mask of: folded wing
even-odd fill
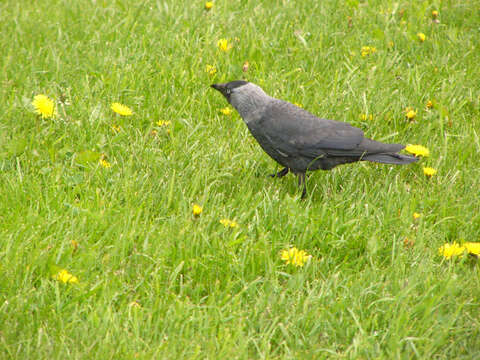
[[[305,110],[287,102],[280,100],[273,100],[265,110],[263,115],[255,126],[256,130],[263,132],[263,135],[280,151],[291,156],[303,156],[314,158],[321,156],[343,156],[347,155],[356,156],[360,156],[367,150],[360,147],[364,139],[363,131],[347,123],[324,119],[319,118]]]

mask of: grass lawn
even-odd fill
[[[447,243],[480,242],[480,1],[288,1],[216,0],[208,11],[203,1],[50,0],[28,1],[3,0],[0,4],[0,359],[480,359],[480,263],[473,255],[444,259],[438,248]],[[309,197],[302,202],[294,175],[272,180],[267,175],[281,169],[260,149],[239,116],[209,84],[243,78],[261,85],[269,95],[293,102],[322,117],[350,122],[378,141],[424,145],[431,155],[408,167],[365,163],[341,166],[329,172],[316,171],[308,176]],[[280,254],[294,246],[312,256],[304,266],[286,265]],[[41,93],[54,101],[54,116],[36,115],[32,100]],[[110,107],[116,102],[129,106],[132,116],[117,115]],[[422,167],[433,167],[438,173],[428,178]],[[193,216],[193,205],[202,206],[201,214]]]

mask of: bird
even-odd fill
[[[293,104],[270,96],[259,86],[251,82],[241,80],[229,81],[231,82],[212,84],[212,88],[220,92],[237,111],[253,136],[262,148],[269,156],[283,167],[280,171],[269,176],[281,178],[290,172],[298,176],[298,186],[303,188],[301,198],[305,198],[307,194],[307,189],[305,177],[307,171],[324,170],[330,170],[339,165],[361,161],[400,165],[412,163],[419,160],[415,157],[398,153],[406,146],[401,144],[392,144],[379,142],[365,137],[361,129],[344,122],[320,118],[304,109]]]

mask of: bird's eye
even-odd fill
[[[229,95],[231,94],[231,89],[227,88],[226,90],[226,94]]]

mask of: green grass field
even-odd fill
[[[208,12],[203,1],[7,0],[0,3],[0,171],[0,359],[480,359],[480,264],[472,255],[445,259],[437,251],[444,243],[480,241],[480,1],[285,1],[217,0]],[[425,145],[431,155],[407,167],[358,163],[308,175],[308,198],[302,202],[294,175],[272,180],[267,175],[280,169],[259,147],[235,110],[228,116],[219,111],[228,104],[209,84],[243,78],[261,85],[270,95],[297,103],[321,117],[350,122],[378,141]],[[286,265],[280,252],[294,246],[313,256],[304,267]],[[40,93],[55,101],[56,116],[44,118],[35,113],[31,101]],[[109,108],[114,101],[124,104],[134,111],[132,116],[119,116]],[[63,282],[53,278],[64,268],[79,281]],[[425,165],[439,171],[429,179],[422,173]],[[223,38],[233,47],[223,52],[216,43]],[[221,218],[238,222],[238,227],[223,227]],[[407,106],[417,113],[412,122],[405,118]],[[197,218],[191,213],[194,203],[204,208]],[[362,57],[363,46],[377,49]],[[215,74],[207,73],[207,64],[215,68]]]

